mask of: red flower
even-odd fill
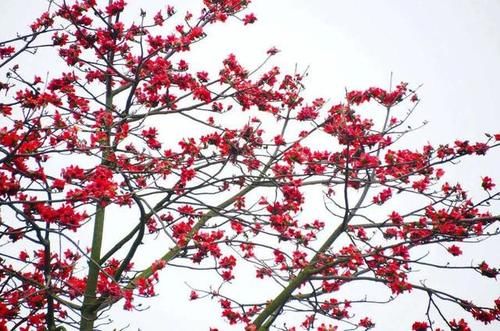
[[[6,46],[8,47],[0,47],[0,59],[2,59],[11,55],[15,52],[15,48],[11,46]]]
[[[229,281],[233,279],[234,279],[234,275],[232,274],[231,270],[226,270],[221,273],[221,275],[224,281]]]
[[[125,7],[126,4],[124,0],[114,0],[110,5],[106,6],[106,13],[109,15],[115,15],[123,11]]]
[[[467,322],[463,319],[457,322],[454,318],[454,320],[450,321],[450,325],[454,331],[471,331],[471,329],[469,327]]]
[[[197,292],[193,290],[193,291],[190,292],[190,300],[195,300],[199,298],[199,296]]]
[[[231,256],[227,257],[223,257],[219,262],[219,267],[223,268],[224,269],[233,269],[236,264],[236,259],[234,256]]]
[[[164,17],[163,17],[161,12],[160,11],[156,13],[153,19],[155,24],[159,26],[163,26],[164,21],[165,21]]]
[[[203,86],[202,86],[195,88],[193,91],[193,95],[195,98],[205,102],[208,103],[212,100],[210,91],[205,87]]]
[[[275,47],[271,47],[271,48],[267,50],[267,54],[271,56],[272,56],[278,53],[279,51],[280,50]]]
[[[482,182],[481,186],[482,186],[484,190],[491,190],[497,185],[495,184],[494,184],[491,178],[487,176],[486,176],[482,178]]]
[[[9,106],[3,104],[0,104],[0,114],[3,114],[5,116],[12,115],[12,108],[13,107]]]
[[[362,319],[361,319],[358,324],[363,327],[367,328],[371,328],[375,326],[375,325],[371,320],[370,318],[366,317]]]
[[[392,197],[392,191],[390,188],[386,188],[376,196],[374,197],[373,198],[373,202],[376,204],[381,205],[386,202],[386,201]]]
[[[428,323],[424,322],[415,322],[412,326],[412,330],[415,331],[425,331],[427,330],[429,326]]]
[[[398,225],[399,225],[403,224],[403,220],[402,216],[398,213],[394,211],[389,215],[389,218],[393,224]]]
[[[479,266],[478,268],[480,273],[485,276],[491,278],[495,278],[495,280],[499,272],[496,268],[490,268],[488,264],[487,263],[483,261]]]
[[[454,256],[458,256],[462,254],[462,253],[461,249],[457,246],[455,245],[453,245],[447,249],[449,253],[450,253]]]
[[[23,261],[28,261],[26,260],[30,258],[29,257],[28,253],[25,252],[27,251],[21,251],[19,255],[19,259]]]
[[[244,25],[251,24],[252,24],[257,20],[256,16],[252,13],[245,15],[245,17],[243,19]]]

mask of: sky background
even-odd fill
[[[422,100],[413,118],[415,125],[427,120],[429,124],[409,137],[406,143],[417,146],[430,142],[434,144],[463,140],[482,140],[485,132],[500,132],[499,100],[500,90],[500,1],[441,0],[437,1],[368,1],[296,0],[255,0],[248,11],[256,14],[258,20],[254,25],[243,27],[242,23],[236,22],[209,27],[207,39],[195,47],[192,56],[194,65],[214,69],[229,52],[235,53],[246,66],[256,66],[264,59],[266,50],[275,45],[281,52],[271,60],[285,71],[293,71],[296,65],[303,70],[309,66],[309,76],[305,82],[307,95],[340,101],[346,89],[362,89],[372,86],[388,87],[392,72],[394,84],[404,80],[414,88],[422,84],[419,94]],[[206,324],[219,325],[223,331],[225,326],[203,311],[210,303],[187,303],[189,289],[183,283],[185,275],[181,273],[172,276],[177,280],[170,282],[167,274],[159,297],[147,302],[151,308],[139,314],[123,313],[112,326],[119,328],[131,324],[130,330],[157,330],[162,318],[170,325],[179,325],[175,330],[206,330]],[[1,0],[0,4],[1,22],[0,39],[13,35],[15,31],[22,31],[47,4],[42,0]],[[448,173],[448,177],[459,179],[470,187],[479,185],[481,176],[489,175],[499,182],[500,153],[496,151],[483,159],[466,161]],[[403,300],[395,310],[385,311],[387,315],[374,330],[400,330],[393,315],[404,312],[413,302]],[[142,7],[150,14],[164,8],[167,2],[155,0],[141,1],[128,0],[135,13]],[[168,1],[178,9],[178,14],[182,16],[184,9],[197,9],[201,0]],[[490,241],[477,254],[488,254],[493,265],[500,265],[500,258],[492,252],[499,246]],[[475,288],[465,278],[455,286],[474,293]],[[51,60],[38,58],[29,65],[36,67],[43,61]],[[495,330],[495,326],[479,326],[476,330]],[[500,295],[498,288],[491,288]]]

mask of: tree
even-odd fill
[[[245,25],[255,22],[255,15],[244,12],[249,0],[204,0],[201,13],[187,13],[180,22],[171,6],[151,16],[143,10],[135,21],[127,19],[125,1],[51,1],[49,8],[31,26],[31,32],[0,43],[0,67],[7,74],[0,83],[3,96],[0,105],[0,188],[2,219],[0,226],[0,330],[24,330],[99,329],[103,312],[118,303],[128,310],[138,309],[143,297],[154,296],[162,268],[195,268],[218,276],[211,287],[191,290],[191,301],[209,297],[219,302],[223,319],[248,330],[299,329],[335,330],[337,326],[363,330],[375,328],[376,316],[361,316],[351,313],[356,305],[391,302],[401,295],[427,294],[426,313],[410,327],[414,330],[470,330],[465,319],[470,316],[486,324],[499,321],[500,300],[493,298],[487,305],[476,304],[458,294],[428,285],[416,269],[443,269],[450,273],[474,272],[480,277],[495,279],[499,271],[485,261],[472,264],[448,263],[448,256],[424,253],[444,250],[452,257],[461,255],[465,243],[478,243],[497,234],[500,217],[490,210],[500,196],[490,176],[482,177],[483,195],[473,200],[460,184],[443,181],[444,169],[464,157],[479,157],[499,147],[500,134],[489,134],[481,143],[462,140],[439,146],[425,145],[415,151],[402,146],[402,138],[414,130],[406,125],[419,101],[416,91],[403,82],[395,87],[347,91],[343,102],[330,104],[320,98],[309,101],[302,97],[304,73],[281,74],[279,68],[266,65],[279,50],[270,48],[263,63],[254,70],[244,68],[233,54],[224,59],[219,73],[193,69],[188,60],[189,50],[206,37],[208,25],[239,18]],[[23,58],[48,51],[58,63],[46,78],[23,70]],[[264,284],[271,284],[272,292],[262,291],[257,301],[234,290],[234,282],[250,274]],[[342,290],[368,283],[380,294],[377,298],[349,296]],[[164,250],[153,257],[143,248],[158,244]],[[462,309],[463,315],[449,316],[445,309],[451,305]]]

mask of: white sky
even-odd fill
[[[308,95],[340,100],[345,88],[361,89],[375,85],[388,86],[391,71],[394,76],[394,82],[405,81],[414,87],[423,84],[419,94],[422,100],[414,118],[414,123],[430,120],[429,124],[407,141],[412,144],[451,142],[455,139],[482,139],[484,132],[500,132],[499,100],[500,86],[500,1],[443,0],[439,1],[394,1],[278,0],[255,0],[250,9],[259,18],[255,25],[244,27],[241,23],[209,27],[209,37],[194,50],[193,57],[200,66],[215,68],[229,52],[234,52],[248,66],[259,64],[268,48],[275,46],[282,51],[272,60],[286,71],[292,71],[296,63],[301,69],[310,66],[310,77],[305,81]],[[183,283],[183,276],[165,274],[163,280],[161,296],[147,302],[152,308],[139,314],[124,313],[115,316],[117,329],[130,323],[130,330],[159,330],[158,325],[168,325],[170,330],[207,330],[206,325],[219,325],[223,331],[229,328],[218,322],[221,318],[208,315],[202,310],[213,306],[209,303],[186,303],[189,290]],[[0,39],[22,30],[46,4],[41,0],[1,0],[0,4],[1,22]],[[496,151],[481,160],[463,162],[459,169],[449,172],[470,186],[478,186],[481,176],[490,175],[499,182],[500,153]],[[405,311],[404,304],[381,320],[375,330],[401,330],[392,314]],[[167,3],[159,0],[143,1],[128,0],[132,6],[145,8],[151,15]],[[181,16],[182,8],[196,8],[201,0],[168,1],[178,8]],[[500,265],[500,257],[491,253],[499,246],[488,242],[484,249],[493,265]],[[476,330],[495,330],[497,326],[480,326]],[[500,294],[499,287],[490,289]],[[466,281],[456,286],[468,286]],[[498,213],[498,204],[493,212]]]

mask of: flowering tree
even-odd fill
[[[413,130],[406,123],[420,100],[405,82],[389,89],[375,88],[347,92],[343,101],[331,104],[320,98],[308,101],[301,97],[303,73],[284,74],[265,63],[279,50],[271,48],[263,64],[252,70],[244,68],[232,54],[222,61],[219,73],[193,69],[187,58],[192,47],[206,36],[207,25],[238,19],[246,25],[255,22],[256,16],[243,12],[249,0],[204,0],[201,13],[187,13],[180,22],[170,6],[150,17],[143,11],[133,22],[125,19],[125,1],[51,1],[49,9],[31,25],[31,32],[0,43],[0,68],[6,75],[0,82],[0,195],[1,199],[0,244],[0,330],[91,330],[99,328],[101,313],[116,304],[133,311],[144,297],[154,296],[162,268],[192,268],[218,275],[218,281],[209,287],[191,290],[190,300],[210,298],[219,302],[223,319],[246,330],[299,330],[372,329],[376,324],[376,316],[359,316],[352,312],[357,305],[392,302],[397,296],[424,292],[427,296],[426,313],[407,330],[471,330],[466,321],[470,316],[486,324],[499,321],[500,299],[492,297],[489,305],[478,305],[457,293],[427,285],[415,269],[444,269],[450,273],[471,271],[494,282],[499,271],[485,261],[472,264],[449,263],[447,258],[461,255],[464,243],[478,243],[497,234],[500,217],[490,210],[499,196],[491,177],[482,177],[483,196],[473,199],[460,184],[443,181],[444,169],[464,157],[479,157],[499,146],[500,134],[490,134],[481,142],[458,141],[442,146],[425,145],[415,151],[401,146],[401,139]],[[234,292],[234,282],[250,272],[257,283],[272,284],[274,291],[257,293],[259,299]],[[23,59],[46,51],[55,57],[48,77],[23,70]],[[350,297],[342,289],[368,284],[379,296]],[[160,241],[164,250],[155,256],[140,253]],[[450,316],[442,309],[451,305],[460,308],[464,315]],[[429,256],[424,252],[444,250],[448,256]]]

